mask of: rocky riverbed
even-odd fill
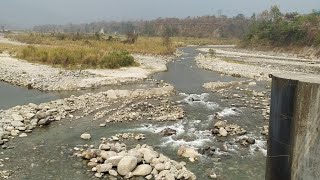
[[[78,97],[74,96],[37,105],[32,103],[26,105],[18,106],[0,112],[0,143],[2,144],[17,136],[23,138],[35,128],[39,126],[46,126],[55,121],[59,121],[64,119],[75,120],[91,114],[96,113],[95,117],[99,116],[100,119],[105,116],[107,112],[114,111],[115,113],[112,117],[106,120],[106,122],[138,120],[138,117],[143,117],[147,116],[150,120],[164,121],[169,120],[174,120],[183,118],[183,110],[166,100],[163,101],[155,105],[148,103],[143,103],[143,99],[155,99],[160,100],[164,97],[173,93],[174,89],[171,85],[163,85],[163,87],[147,89],[127,90],[111,90],[95,94],[89,93]],[[109,110],[106,112],[103,110],[113,104],[121,102],[120,107]],[[142,103],[132,104],[133,99],[142,99]],[[131,108],[123,108],[130,105]],[[2,148],[8,148],[4,144]]]

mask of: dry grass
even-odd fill
[[[18,58],[24,59],[29,61],[47,64],[69,68],[77,67],[104,68],[116,68],[136,65],[133,58],[130,54],[134,53],[158,55],[172,55],[178,47],[192,44],[196,45],[219,44],[234,44],[236,40],[214,39],[205,39],[191,38],[175,37],[170,39],[170,43],[164,43],[164,39],[160,37],[139,37],[135,44],[124,44],[118,36],[112,40],[107,40],[107,36],[102,36],[95,34],[33,34],[21,33],[19,34],[7,34],[6,37],[18,41],[30,44],[30,46],[21,46],[4,44],[0,44],[0,52],[6,50],[11,53],[15,53]]]

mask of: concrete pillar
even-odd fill
[[[272,79],[271,106],[271,112],[269,126],[268,152],[267,161],[266,180],[307,180],[320,179],[320,76],[294,75],[283,75],[273,74]]]

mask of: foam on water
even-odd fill
[[[192,94],[180,93],[181,96],[185,96],[184,100],[182,101],[192,106],[204,106],[208,109],[210,110],[214,110],[219,107],[219,106],[220,105],[215,102],[208,101],[209,97],[209,94],[207,93],[199,94],[201,95],[196,94]]]
[[[256,150],[257,149],[265,156],[267,156],[267,151],[266,147],[267,145],[267,141],[263,140],[257,140],[256,138],[255,144],[251,145],[250,148],[250,153],[253,154],[254,154],[254,153]]]
[[[183,122],[181,121],[179,122],[178,122],[172,125],[168,126],[161,126],[149,124],[142,124],[142,126],[134,129],[130,129],[130,131],[135,131],[150,132],[158,134],[159,133],[166,128],[170,128],[176,130],[176,135],[179,135],[184,133],[185,132]]]
[[[222,110],[223,111],[216,113],[221,117],[236,116],[240,115],[240,111],[239,113],[240,110],[234,107],[230,107],[232,108],[226,108]]]

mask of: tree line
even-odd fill
[[[251,18],[251,22],[249,30],[241,42],[242,46],[264,46],[277,47],[300,46],[320,46],[320,11],[313,10],[310,14],[300,14],[295,12],[289,13],[282,13],[278,6],[273,6],[268,10],[264,11],[257,15],[253,15]]]
[[[230,18],[226,16],[211,16],[189,17],[181,19],[177,18],[159,18],[154,20],[144,21],[145,20],[135,21],[112,22],[102,21],[89,23],[79,24],[53,25],[46,25],[36,26],[32,29],[35,31],[44,33],[49,32],[72,33],[99,33],[102,28],[104,32],[110,34],[125,34],[134,32],[146,36],[163,36],[164,33],[167,36],[181,36],[185,37],[208,38],[240,38],[244,36],[248,30],[251,19],[246,17],[242,14]]]

